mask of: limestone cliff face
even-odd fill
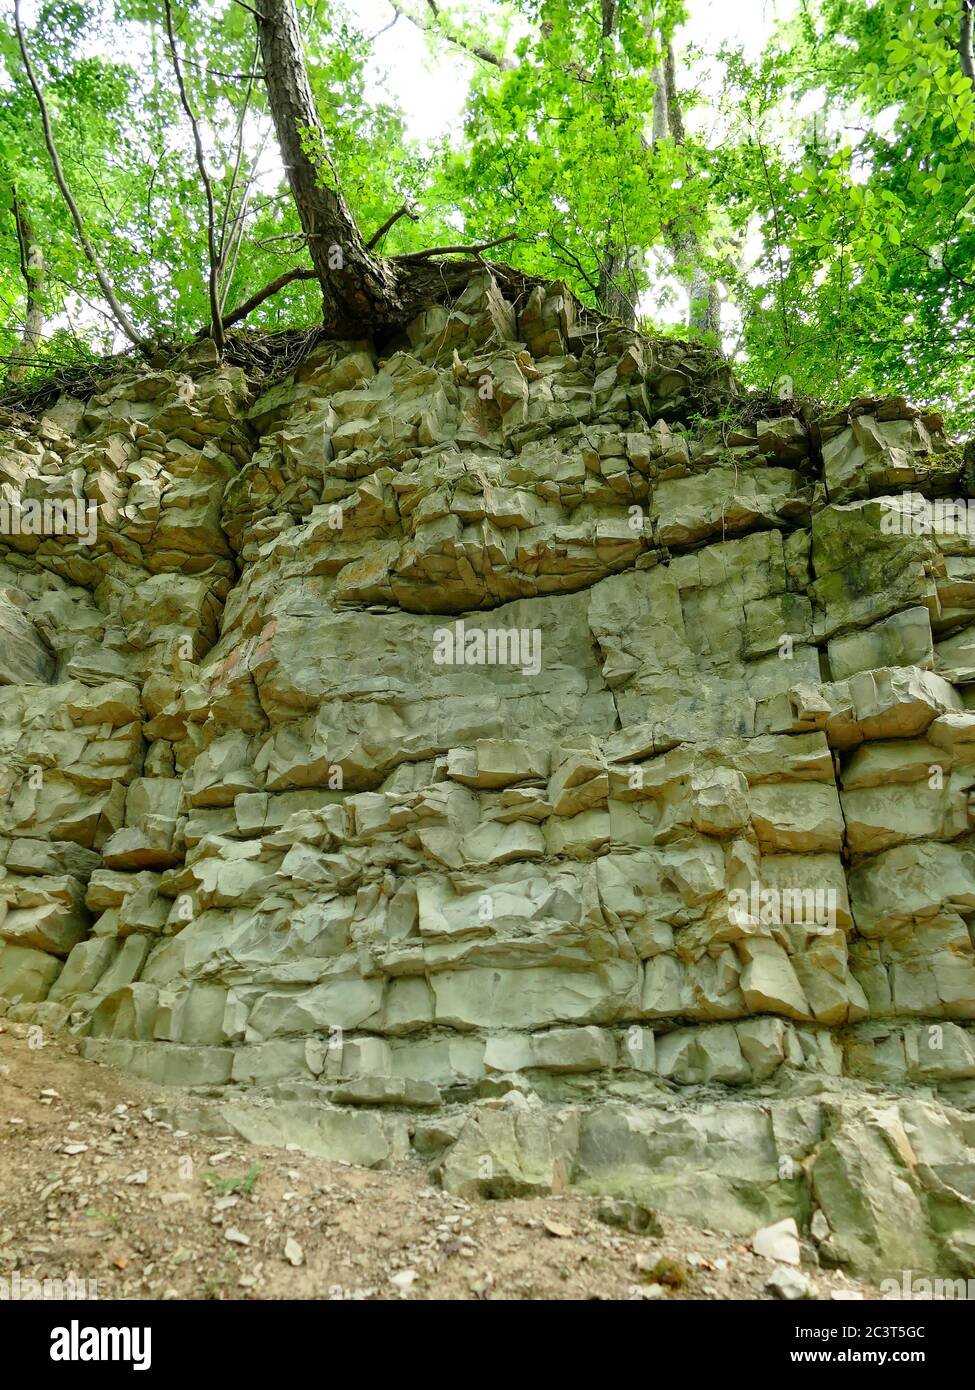
[[[973,1156],[975,839],[968,819],[975,755],[975,537],[939,499],[964,498],[963,468],[938,419],[898,400],[858,402],[834,415],[749,409],[727,372],[700,351],[584,321],[559,285],[512,306],[485,274],[452,307],[429,309],[381,359],[368,344],[325,343],[284,383],[259,396],[240,368],[217,366],[200,346],[165,370],[134,371],[86,402],[63,397],[37,422],[9,419],[0,442],[5,518],[0,544],[0,991],[12,1020],[77,1031],[87,1054],[169,1083],[219,1089],[213,1124],[374,1164],[418,1153],[456,1192],[534,1192],[566,1184],[633,1194],[743,1233],[789,1212],[814,1225],[825,1257],[877,1272],[975,1270]],[[94,535],[37,535],[29,518],[45,503],[98,504]]]

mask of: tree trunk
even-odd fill
[[[597,292],[599,307],[608,315],[621,321],[628,327],[632,327],[636,319],[635,301],[636,297],[635,290],[629,295],[624,292],[620,282],[628,271],[631,282],[634,278],[630,268],[626,250],[617,246],[612,239],[612,229],[608,227],[606,241],[600,262]]]
[[[513,239],[514,234],[472,247],[442,247],[390,259],[374,254],[366,245],[339,190],[337,176],[325,146],[324,136],[307,75],[294,0],[258,0],[260,11],[254,8],[270,109],[288,177],[323,298],[323,321],[329,332],[341,337],[393,334],[429,305],[448,300],[464,289],[474,269],[486,268],[506,282],[524,288],[538,279],[481,259],[481,251]],[[442,255],[461,253],[469,258],[461,262],[438,259]]]
[[[632,249],[620,245],[611,224],[607,227],[607,234],[599,264],[597,296],[599,306],[606,314],[621,321],[628,327],[632,327],[636,320],[636,281],[629,259]],[[618,19],[616,0],[601,0],[602,35],[604,43],[616,33]],[[630,294],[625,293],[621,285],[621,279],[627,272],[631,290]],[[610,116],[610,125],[615,124]]]
[[[720,296],[717,283],[704,268],[701,245],[696,233],[671,224],[667,230],[669,246],[674,259],[674,272],[688,296],[689,304],[687,326],[693,336],[712,336],[720,352]],[[682,113],[676,87],[676,65],[672,42],[668,42],[663,52],[662,59],[653,69],[654,90],[652,139],[655,146],[668,139],[678,146],[685,144],[686,136]]]
[[[38,242],[30,219],[13,191],[12,204],[17,233],[21,271],[26,285],[26,299],[23,330],[21,335],[20,354],[21,360],[13,364],[8,374],[9,382],[16,383],[22,381],[42,340],[44,323],[43,297],[46,269],[42,248]]]
[[[93,271],[114,319],[128,340],[147,354],[153,345],[136,328],[120,303],[87,233],[81,213],[66,181],[45,98],[31,60],[20,16],[20,0],[14,0],[14,22],[21,58],[38,107],[46,146],[57,185],[74,223],[79,244],[85,257]]]
[[[322,294],[324,322],[331,332],[352,337],[376,327],[390,326],[402,319],[400,277],[394,264],[368,252],[338,186],[307,75],[294,0],[259,0],[261,14],[256,20],[270,109],[290,184]]]
[[[975,48],[973,48],[973,25],[975,25],[975,0],[961,0],[959,47],[962,71],[975,89]]]
[[[714,345],[720,352],[720,296],[717,283],[701,266],[692,264],[683,281],[689,299],[688,328],[693,337],[712,337]],[[700,251],[695,239],[687,254],[690,261]]]
[[[659,61],[652,70],[651,79],[654,85],[653,104],[652,146],[657,146],[668,138],[669,132],[669,114],[666,84],[662,65]]]

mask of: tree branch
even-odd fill
[[[397,22],[402,16],[400,11],[394,10],[393,19],[388,23],[382,26],[376,33],[369,36],[366,41],[371,44],[379,37],[393,28]]]
[[[426,33],[434,33],[446,41],[459,48],[470,56],[504,71],[513,70],[515,65],[510,59],[483,46],[472,42],[451,31],[448,27],[435,0],[426,0],[426,7],[431,17],[429,23],[408,13],[394,0],[390,0],[391,6],[397,16],[403,17]]]
[[[20,17],[20,0],[14,0],[14,20],[18,43],[25,69],[39,109],[46,146],[58,187],[71,215],[84,256],[91,266],[106,301],[118,326],[131,343],[143,350],[151,349],[151,342],[136,329],[118,300],[87,234],[81,214],[66,181],[52,129],[45,99],[30,58]]]
[[[252,207],[250,200],[258,174],[258,168],[272,130],[270,126],[266,130],[256,153],[253,158],[250,171],[245,182],[238,210],[228,229],[221,254],[221,314],[223,314],[236,271],[239,255],[244,239],[245,221],[249,214],[257,213],[279,200],[274,197]],[[281,196],[290,197],[290,193]],[[227,253],[229,249],[229,267]]]
[[[410,262],[450,254],[460,254],[479,257],[481,252],[517,239],[518,233],[512,232],[506,236],[480,244],[468,246],[463,245],[434,247],[417,252],[405,254],[390,258],[397,262]]]
[[[212,185],[206,165],[202,140],[198,123],[190,102],[178,54],[173,22],[172,0],[165,0],[166,25],[172,59],[182,105],[191,125],[197,165],[204,188],[207,208],[207,236],[209,265],[208,286],[211,320],[211,328],[218,354],[222,355],[224,347],[224,337],[220,309],[219,279],[220,269],[220,254],[217,247],[216,216]]]
[[[227,329],[240,321],[267,299],[294,281],[300,280],[317,279],[315,270],[299,267],[294,267],[275,278],[222,318],[222,328]]]
[[[904,244],[922,255],[928,262],[930,268],[943,271],[949,278],[969,289],[975,290],[975,283],[963,277],[942,261],[938,267],[931,267],[931,250],[909,240],[905,240]]]
[[[208,68],[203,64],[184,55],[183,62],[202,71],[204,77],[215,76],[234,81],[243,81],[266,80],[263,72],[256,71],[248,72],[229,73],[215,68]]]
[[[564,254],[558,257],[552,253],[554,259],[573,268],[580,274],[594,296],[598,299],[599,295],[599,286],[586,271],[582,263],[576,255],[567,247],[550,231],[547,238]]]
[[[219,275],[222,285],[220,297],[220,309],[222,314],[227,294],[227,284],[224,280],[230,251],[230,240],[228,240],[228,229],[232,207],[243,156],[244,132],[246,117],[257,73],[259,45],[255,43],[254,56],[252,60],[252,71],[248,81],[239,117],[236,140],[236,152],[233,170],[223,210],[219,240]],[[245,207],[252,181],[248,179],[241,205],[241,213]],[[264,141],[260,147],[262,154]]]
[[[415,223],[420,219],[410,204],[405,203],[392,214],[383,223],[366,243],[366,250],[373,250],[378,243],[398,221],[405,216]]]

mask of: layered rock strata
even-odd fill
[[[209,1096],[196,1121],[371,1164],[420,1155],[450,1190],[484,1196],[582,1188],[626,1194],[742,1233],[789,1213],[818,1234],[822,1258],[864,1270],[975,1271],[975,820],[975,525],[968,526],[968,468],[937,417],[893,398],[830,411],[750,401],[706,351],[588,321],[558,284],[510,304],[486,272],[451,306],[431,308],[380,354],[371,343],[324,343],[285,381],[264,392],[199,344],[165,369],[134,368],[85,401],[64,396],[38,420],[9,415],[0,438],[0,992],[11,1020],[79,1034],[85,1054]]]

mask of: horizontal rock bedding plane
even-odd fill
[[[530,286],[515,301],[485,267],[452,303],[429,307],[392,343],[320,341],[287,379],[266,389],[200,340],[165,367],[131,365],[83,399],[65,393],[37,417],[0,417],[0,1009],[13,1021],[78,1036],[84,1055],[170,1085],[180,1121],[374,1166],[421,1160],[451,1193],[486,1197],[580,1190],[629,1197],[743,1236],[791,1215],[827,1262],[883,1278],[900,1270],[975,1275],[975,526],[969,528],[970,465],[935,415],[898,399],[858,400],[841,409],[747,397],[705,347],[642,337],[583,312],[561,284]]]

